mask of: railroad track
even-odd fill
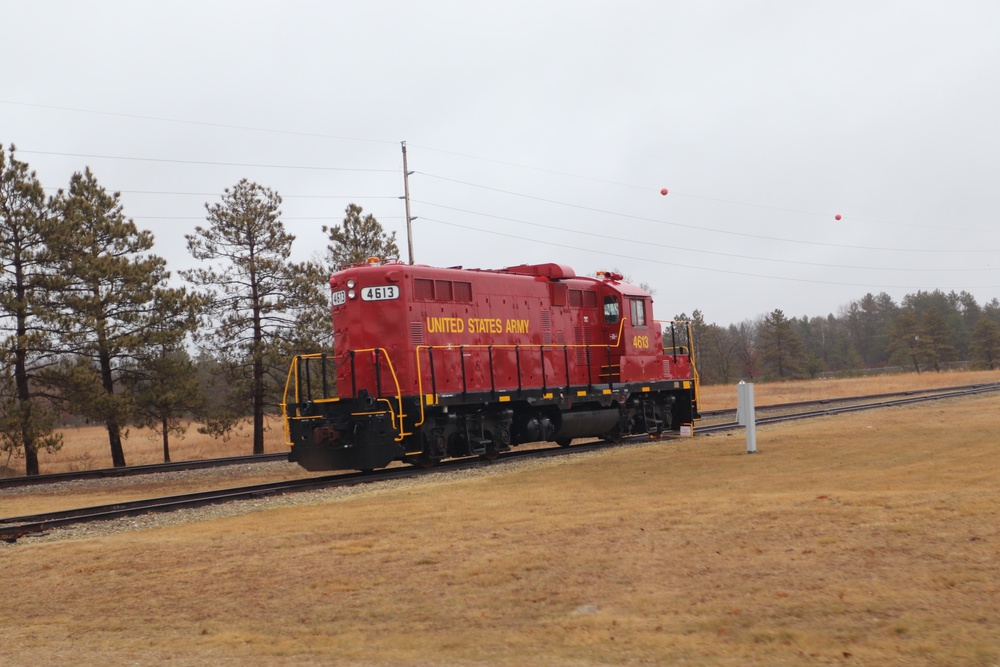
[[[358,472],[340,473],[316,477],[177,495],[0,519],[0,541],[13,542],[23,537],[53,529],[83,523],[139,516],[144,514],[194,508],[208,505],[312,490],[354,486],[362,484],[440,474],[487,465],[502,465],[526,458],[538,458],[593,451],[611,445],[600,441],[575,445],[569,449],[556,446],[548,448],[508,452],[496,460],[492,461],[469,458],[444,461],[431,468],[407,467],[390,468],[367,473]]]
[[[0,489],[34,485],[41,485],[76,480],[101,479],[152,474],[264,462],[287,461],[287,452],[185,461],[170,463],[108,468],[29,476],[0,478]],[[768,405],[755,406],[756,412],[793,409],[845,403],[853,403],[967,390],[995,385],[989,384],[976,384],[940,388],[824,399]],[[736,409],[701,410],[702,417],[708,419],[734,414]],[[698,428],[701,433],[716,426],[705,425]],[[759,418],[757,423],[765,423]]]
[[[904,397],[914,397],[935,394],[966,391],[986,387],[996,387],[999,383],[981,383],[977,384],[935,388],[911,390],[896,392],[821,399],[766,405],[755,405],[755,412],[781,410],[848,403],[879,401]],[[729,409],[709,410],[700,411],[701,417],[706,418],[718,417],[736,413],[736,408]]]
[[[77,471],[30,476],[21,476],[0,478],[0,489],[34,485],[41,485],[68,481],[92,479],[101,479],[219,467],[255,463],[288,461],[288,452],[183,461],[170,463],[153,464]]]
[[[153,513],[318,489],[326,489],[437,474],[487,465],[501,465],[525,458],[547,457],[579,453],[621,445],[599,441],[579,444],[566,448],[557,447],[507,452],[496,460],[460,459],[445,461],[432,468],[403,467],[386,469],[370,473],[342,473],[310,478],[201,492],[40,514],[0,519],[0,540],[13,542],[23,537],[74,524],[136,516]],[[1000,383],[947,388],[933,393],[923,392],[919,395],[861,404],[836,406],[796,413],[759,418],[756,423],[761,425],[946,399],[1000,391]],[[697,433],[702,434],[731,430],[740,427],[734,421],[698,427]],[[634,443],[649,437],[642,435],[625,439],[622,443]],[[805,402],[797,405],[814,404],[818,402]]]
[[[834,404],[830,407],[768,417],[756,417],[756,425],[764,425],[788,421],[834,415],[879,408],[910,405],[910,404],[956,398],[1000,391],[1000,382],[945,388],[915,392],[901,392],[863,397],[850,397],[839,399],[828,399],[760,407],[755,406],[755,410]],[[698,433],[708,433],[739,428],[739,424],[734,421],[716,424],[698,426]],[[841,405],[836,404],[867,398],[881,398],[903,396],[903,398],[895,398],[868,403]],[[718,414],[734,414],[736,410],[717,411]]]

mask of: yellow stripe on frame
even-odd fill
[[[503,395],[498,398],[499,402],[509,402],[511,399],[511,397],[507,395]]]

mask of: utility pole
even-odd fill
[[[408,171],[407,162],[406,141],[401,142],[403,161],[404,193],[406,221],[409,265],[414,265],[414,260],[412,230],[412,220],[417,219],[410,216],[410,203],[408,181],[408,176],[414,172]]]

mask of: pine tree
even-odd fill
[[[163,346],[176,346],[193,326],[198,301],[184,290],[166,287],[169,276],[164,259],[149,253],[155,240],[149,231],[138,229],[132,220],[125,217],[117,193],[107,193],[88,168],[72,177],[68,192],[60,192],[53,203],[60,217],[58,231],[48,239],[59,265],[52,284],[60,293],[57,301],[62,349],[68,360],[52,378],[60,383],[64,400],[76,412],[106,425],[114,467],[126,466],[121,434],[132,413],[133,399],[122,382]]]
[[[783,379],[799,375],[804,361],[803,344],[798,334],[795,330],[794,320],[788,320],[779,308],[765,316],[758,331],[757,342],[758,351],[766,367],[777,373],[778,378]]]
[[[289,260],[294,236],[287,233],[280,219],[281,198],[275,191],[243,179],[235,187],[226,189],[220,203],[206,204],[208,227],[198,227],[195,234],[186,236],[189,250],[196,259],[209,262],[211,267],[182,272],[183,277],[208,291],[210,326],[198,336],[208,355],[220,360],[228,386],[221,402],[216,403],[206,426],[208,432],[226,436],[250,415],[254,454],[264,453],[265,410],[279,402],[290,352],[315,350],[321,339],[318,322],[325,323],[323,334],[329,330],[329,323],[316,315],[328,312],[326,274],[313,263],[291,264]]]
[[[995,320],[984,314],[975,324],[973,332],[974,348],[978,357],[985,362],[989,370],[993,370],[1000,359],[1000,325]]]
[[[916,373],[922,372],[920,366],[922,355],[922,351],[920,339],[921,333],[917,318],[912,309],[907,308],[899,312],[892,326],[890,349],[894,359],[905,359],[911,362]]]
[[[195,365],[181,345],[162,345],[157,353],[149,357],[128,379],[129,388],[133,395],[133,409],[132,422],[137,426],[151,429],[161,437],[164,463],[170,463],[170,435],[183,438],[187,430],[186,416],[190,414],[199,415],[204,411],[206,401],[201,391]]]
[[[920,319],[920,336],[921,348],[927,360],[937,373],[941,371],[940,363],[954,360],[956,349],[951,342],[956,334],[954,330],[950,328],[944,317],[937,308],[933,307],[923,313]]]
[[[51,339],[49,335],[46,278],[51,272],[51,262],[46,243],[52,225],[41,184],[28,165],[15,159],[15,147],[11,144],[8,158],[0,147],[0,335],[4,336],[0,353],[0,361],[6,369],[0,394],[0,450],[25,456],[26,475],[39,474],[37,450],[57,451],[61,446],[61,437],[54,432],[55,416],[48,403],[38,395],[37,373],[50,362]]]
[[[846,317],[846,325],[851,334],[857,352],[861,357],[865,367],[870,368],[887,362],[890,355],[890,329],[898,308],[889,295],[883,292],[876,296],[868,293],[861,300],[850,304]]]
[[[396,233],[386,234],[382,226],[372,214],[362,216],[363,208],[351,202],[345,210],[345,218],[339,227],[322,227],[323,232],[328,234],[330,244],[327,248],[326,261],[330,273],[336,272],[342,267],[365,262],[369,257],[390,258],[398,258],[399,252],[396,242]]]

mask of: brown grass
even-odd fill
[[[1000,381],[1000,371],[981,371],[890,375],[878,377],[771,383],[756,383],[754,389],[756,403],[760,405],[811,399],[899,391]],[[112,466],[107,434],[103,427],[88,426],[63,429],[64,447],[54,454],[39,452],[40,471],[47,473],[105,468]],[[252,454],[252,442],[247,427],[227,441],[197,433],[197,424],[192,424],[184,437],[172,437],[170,442],[171,460],[179,461]],[[124,448],[127,464],[132,465],[162,463],[162,447],[160,436],[150,430],[130,428],[127,432]],[[715,385],[702,388],[700,408],[704,410],[736,408],[736,385]],[[265,450],[269,452],[286,451],[280,419],[271,418],[265,437]],[[7,462],[8,474],[24,475],[24,460],[4,457],[0,461],[0,475],[4,472],[3,464]]]
[[[42,473],[52,473],[113,467],[107,430],[99,425],[58,429],[64,440],[63,448],[56,453],[39,452],[39,465]],[[252,454],[252,440],[247,426],[227,441],[198,433],[196,424],[191,424],[183,437],[171,436],[169,445],[171,461],[180,461]],[[129,465],[142,465],[163,462],[161,435],[147,429],[128,428],[126,432],[123,444],[126,461]],[[287,451],[279,418],[270,418],[265,436],[265,452]],[[24,475],[24,459],[11,458],[7,464],[10,474]],[[8,457],[4,456],[0,461],[0,473]]]
[[[773,404],[808,400],[904,391],[985,383],[1000,382],[1000,371],[958,371],[938,373],[930,372],[901,374],[859,378],[840,378],[821,380],[799,380],[783,382],[754,383],[754,402],[759,405]],[[736,385],[710,385],[702,388],[699,407],[704,410],[735,409],[737,402]]]
[[[989,396],[758,429],[759,455],[746,456],[741,434],[624,448],[483,479],[448,480],[346,499],[179,526],[64,542],[24,543],[1,551],[10,580],[0,611],[0,635],[10,664],[45,664],[70,659],[76,664],[371,665],[762,665],[841,664],[880,665],[991,665],[1000,663],[1000,500],[995,447],[1000,398]]]

